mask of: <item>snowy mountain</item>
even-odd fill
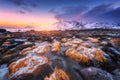
[[[116,24],[112,24],[111,22],[111,24],[105,23],[95,23],[93,22],[85,23],[77,21],[60,21],[58,22],[57,22],[53,25],[55,26],[57,30],[75,30],[88,29],[96,29],[94,28],[101,29],[120,29],[120,25]]]

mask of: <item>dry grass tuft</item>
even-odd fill
[[[102,55],[102,51],[98,49],[96,49],[91,53],[94,55],[94,59],[97,61],[102,62],[104,62],[104,56]]]
[[[81,54],[78,52],[76,52],[78,51],[72,48],[71,48],[67,50],[65,54],[65,55],[74,60],[76,60],[86,63],[89,61],[89,57],[86,55]]]
[[[56,42],[52,43],[51,51],[54,52],[60,52],[60,44],[61,46],[60,42]]]
[[[70,80],[69,77],[63,70],[55,68],[54,71],[50,76],[51,77],[45,77],[45,79],[43,80]]]

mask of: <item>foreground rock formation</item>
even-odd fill
[[[57,35],[59,34],[55,31],[46,33],[38,35],[37,34],[39,33],[35,32],[29,32],[29,36],[26,32],[20,33],[11,33],[3,35],[4,34],[1,35],[0,50],[0,72],[1,76],[0,75],[0,80],[119,80],[120,78],[120,44],[119,46],[120,41],[120,37],[118,36],[119,32],[114,36],[109,34],[114,34],[111,32],[107,32],[109,31],[103,32],[106,34],[102,34],[103,30],[102,32],[100,31],[96,32],[96,36],[93,31],[89,31],[89,34],[84,32],[79,31],[74,31],[74,33],[69,31],[63,32],[66,34],[65,36],[61,35]],[[24,33],[24,36],[19,35]],[[16,35],[20,36],[22,37],[16,37]],[[5,72],[1,74],[4,70]],[[33,35],[33,33],[35,34],[37,35]],[[62,32],[57,31],[60,33]],[[6,66],[3,65],[8,65]]]

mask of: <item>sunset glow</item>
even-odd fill
[[[52,27],[53,23],[57,22],[56,21],[56,19],[52,16],[54,15],[41,14],[37,15],[33,14],[17,14],[14,12],[4,10],[0,10],[0,26],[4,26],[13,27],[23,28],[27,26],[31,26],[38,29],[44,30],[49,29],[54,29]]]

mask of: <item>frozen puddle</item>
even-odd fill
[[[5,65],[1,65],[0,68],[0,80],[5,80],[5,76],[8,72],[8,69],[6,63]]]

